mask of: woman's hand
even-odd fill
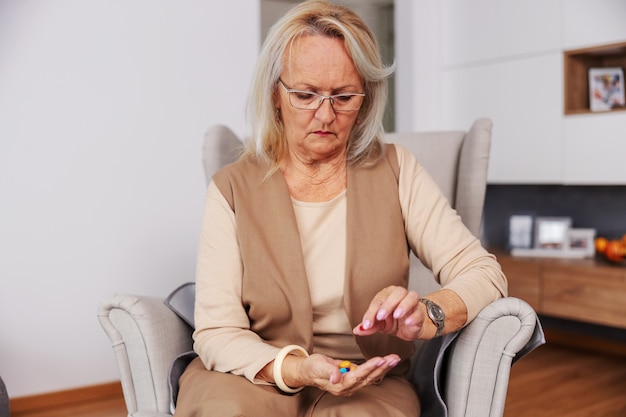
[[[375,295],[363,317],[361,324],[353,329],[354,334],[360,336],[367,336],[378,332],[386,334],[390,334],[404,340],[410,341],[423,338],[424,334],[424,323],[426,316],[426,309],[420,307],[419,296],[417,292],[413,291],[409,291],[405,288],[396,286],[391,286],[382,290]]]
[[[334,395],[343,396],[350,396],[363,387],[380,382],[384,376],[400,362],[400,357],[394,353],[383,357],[374,357],[359,365],[355,369],[342,374],[339,369],[340,360],[333,359],[321,354],[313,354],[306,358],[291,355],[286,358],[283,364],[282,371],[283,378],[288,386],[315,386]]]

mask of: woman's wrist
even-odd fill
[[[453,290],[443,288],[424,297],[437,304],[444,311],[445,317],[445,327],[441,335],[454,332],[460,329],[464,326],[467,319],[467,309],[464,302]],[[424,308],[425,316],[426,317],[424,323],[426,328],[425,337],[430,338],[434,337],[437,331],[437,327],[429,317],[424,304],[420,301],[420,308]]]
[[[291,394],[296,393],[302,390],[304,386],[294,388],[288,385],[287,382],[293,383],[291,379],[287,378],[287,381],[283,378],[283,369],[290,369],[290,367],[284,366],[286,361],[288,365],[291,360],[290,356],[295,355],[300,356],[305,358],[309,356],[308,352],[303,348],[297,345],[289,345],[280,350],[275,359],[273,365],[273,375],[274,381],[279,389],[284,392]]]

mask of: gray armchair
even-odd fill
[[[10,407],[8,395],[6,387],[1,377],[0,380],[0,417],[10,417]]]
[[[545,341],[536,313],[527,303],[515,298],[503,298],[486,307],[475,320],[459,332],[426,342],[418,342],[409,377],[416,385],[422,399],[422,417],[501,417],[503,413],[511,364]],[[99,307],[98,316],[101,324],[111,341],[117,358],[128,415],[132,417],[160,417],[171,416],[177,381],[176,376],[170,377],[170,371],[179,371],[173,364],[176,358],[192,349],[193,285],[181,287],[166,304],[162,298],[125,294],[116,294],[104,300]],[[485,191],[492,123],[484,118],[476,121],[469,131],[395,134],[388,134],[385,140],[401,144],[413,152],[434,178],[474,235],[479,235]],[[222,126],[214,126],[206,133],[203,157],[207,182],[216,169],[237,157],[241,142],[231,131]],[[423,274],[431,273],[413,257],[411,268],[411,286],[425,295],[437,288],[434,279],[424,279]],[[425,287],[416,285],[417,280],[434,283]]]

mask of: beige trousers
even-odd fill
[[[381,384],[365,387],[350,397],[335,396],[313,387],[308,387],[294,395],[283,394],[274,386],[252,384],[244,377],[207,370],[198,357],[185,370],[180,380],[180,389],[175,416],[180,417],[355,417],[419,417],[420,405],[413,386],[403,377],[387,376]]]

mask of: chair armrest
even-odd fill
[[[122,388],[129,416],[149,416],[170,415],[170,389],[168,383],[168,373],[173,360],[179,354],[192,350],[192,329],[164,304],[162,298],[120,294],[116,294],[102,301],[99,307],[98,314],[99,321],[112,343],[120,371]]]
[[[513,362],[540,345],[545,343],[543,332],[535,311],[525,302],[516,298],[508,297],[496,301],[488,306],[464,329],[460,333],[449,349],[448,355],[447,372],[444,385],[444,395],[449,417],[499,417],[503,415],[511,367]]]

